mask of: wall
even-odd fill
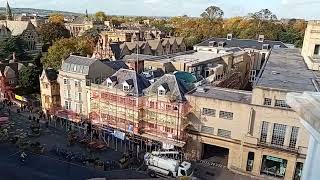
[[[306,29],[304,39],[302,51],[302,55],[304,58],[307,65],[309,69],[316,70],[320,70],[320,62],[318,61],[313,60],[315,59],[319,59],[320,57],[314,57],[315,44],[316,45],[320,45],[320,21],[310,21]]]

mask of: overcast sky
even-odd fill
[[[292,18],[320,19],[320,0],[9,0],[11,7],[26,8],[37,8],[68,11],[79,12],[84,13],[87,8],[89,13],[93,13],[97,11],[104,11],[108,14],[117,15],[131,15],[162,16],[178,16],[182,15],[195,16],[199,16],[208,6],[212,5],[219,6],[225,13],[225,17],[240,16],[246,15],[250,12],[255,12],[264,8],[268,8],[279,17]],[[6,0],[0,0],[1,4],[5,5]]]

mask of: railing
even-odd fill
[[[299,148],[293,147],[288,146],[280,145],[273,144],[269,142],[263,142],[259,140],[258,143],[259,146],[274,148],[275,149],[287,151],[297,153],[299,152]]]

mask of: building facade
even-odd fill
[[[47,114],[55,114],[56,111],[61,107],[60,96],[60,86],[58,82],[57,83],[58,74],[55,70],[51,69],[44,69],[39,79],[40,83],[41,101],[43,113],[44,112]]]

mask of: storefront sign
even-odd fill
[[[270,156],[266,156],[266,159],[269,160],[282,163],[284,161],[282,159],[275,157]]]
[[[22,96],[16,95],[15,94],[15,99],[22,101],[23,101],[27,102],[27,99]]]
[[[124,140],[125,138],[125,133],[124,133],[120,131],[115,130],[113,133],[114,137],[118,138],[119,139]]]

